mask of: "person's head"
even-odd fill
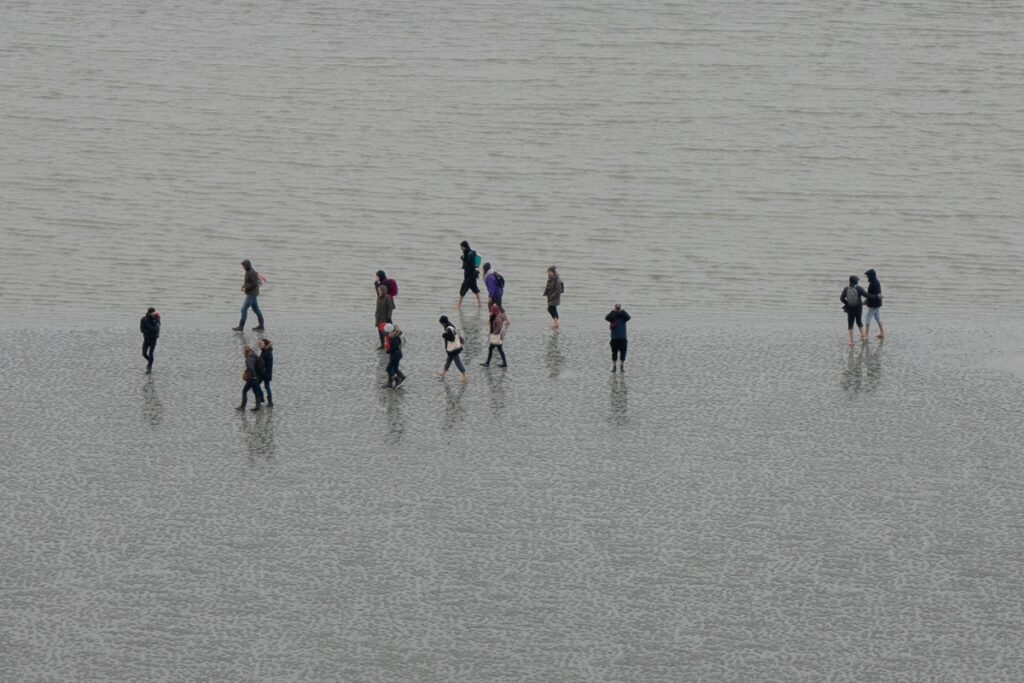
[[[272,341],[266,338],[262,338],[259,342],[261,349],[266,350],[272,348]]]
[[[459,244],[461,248],[464,252],[469,250],[470,248],[468,241],[464,240]]]
[[[873,269],[868,269],[865,273],[869,281],[872,281],[878,278],[875,270]]]
[[[244,270],[249,271],[252,267],[251,261],[248,259],[244,259],[246,260],[241,261],[241,266],[242,266]]]
[[[152,316],[156,313],[156,309],[153,307],[149,307],[147,311],[147,316]]]
[[[449,319],[446,315],[442,315],[439,319],[439,322],[442,326],[447,327],[451,325],[451,323]]]
[[[246,356],[252,355],[254,352],[251,346],[247,345],[243,346],[243,355]]]
[[[851,275],[849,278],[849,282],[850,286],[854,286],[858,284],[859,282],[859,278],[855,275]]]
[[[621,312],[622,308],[621,304],[617,303],[615,304],[614,305],[613,310],[617,312]]]
[[[485,262],[482,266],[482,270],[485,275],[491,270],[491,266],[490,262]]]
[[[385,271],[381,270],[376,271],[376,273],[379,282],[384,282],[386,279],[386,275]]]

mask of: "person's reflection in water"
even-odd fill
[[[618,374],[611,377],[610,396],[610,418],[613,424],[621,426],[629,423],[628,408],[628,388],[625,376],[622,374]]]
[[[841,379],[841,385],[844,390],[858,392],[863,388],[863,374],[864,356],[866,344],[862,344],[858,349],[850,348],[847,355],[845,367]]]
[[[163,407],[158,395],[153,375],[149,375],[142,388],[142,398],[143,396],[142,410],[143,418],[148,422],[151,427],[156,428],[161,424],[163,417]]]
[[[864,351],[865,375],[865,389],[871,391],[877,389],[881,381],[882,371],[883,343],[880,342],[876,347],[872,347],[868,344],[863,345]]]
[[[274,459],[276,448],[273,429],[273,413],[269,411],[263,411],[253,415],[243,413],[242,427],[250,464],[255,466],[272,462]]]
[[[384,413],[384,425],[385,429],[384,440],[385,445],[390,446],[398,445],[404,436],[405,428],[405,422],[401,405],[405,395],[405,391],[394,391],[390,392],[381,392],[381,400]]]
[[[455,387],[446,383],[444,385],[446,402],[445,407],[445,412],[444,429],[451,429],[457,426],[463,420],[465,413],[465,409],[462,404],[462,399],[466,389],[465,383],[461,383]]]
[[[561,371],[564,360],[564,357],[559,346],[559,334],[552,334],[548,340],[545,356],[545,364],[552,379],[557,379]]]
[[[503,374],[487,373],[483,373],[489,389],[492,405],[492,409],[496,415],[504,413],[506,409],[506,401],[504,383],[508,377]]]

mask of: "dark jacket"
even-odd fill
[[[404,343],[401,330],[396,329],[394,332],[386,336],[385,343],[385,352],[393,357],[402,358],[402,347]]]
[[[152,316],[147,314],[140,319],[140,330],[146,339],[158,339],[160,332],[160,318],[154,315]]]
[[[257,273],[254,269],[250,268],[245,271],[244,280],[242,288],[243,292],[248,296],[259,296],[260,284]]]
[[[273,367],[274,360],[273,355],[273,348],[268,348],[261,351],[260,356],[264,365],[264,373],[262,379],[266,381],[272,381]]]
[[[868,293],[861,285],[848,285],[841,291],[840,300],[844,305],[844,309],[849,310],[859,308],[867,297]],[[856,290],[861,296],[861,300],[860,304],[853,306],[847,302],[847,288],[853,286],[854,286]]]
[[[632,318],[624,309],[617,311],[613,310],[605,318],[609,323],[610,333],[611,339],[627,339],[627,322]]]
[[[866,305],[870,308],[879,308],[883,305],[881,284],[874,270],[873,269],[865,272],[869,279],[866,300]]]
[[[477,279],[478,275],[478,270],[476,264],[477,253],[472,249],[468,249],[463,254],[461,258],[463,263],[462,265],[464,273],[464,277],[467,279]]]

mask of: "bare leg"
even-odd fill
[[[479,292],[475,293],[477,302],[477,307],[479,310],[482,306],[481,298]]]
[[[849,336],[849,346],[854,348],[855,344],[852,327],[848,332]]]
[[[885,335],[883,326],[880,320],[878,323],[879,331],[879,335],[878,333],[877,338],[881,340],[885,338]]]

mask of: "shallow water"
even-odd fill
[[[151,377],[117,330],[19,330],[2,341],[7,454],[0,469],[0,553],[5,559],[2,679],[575,680],[1015,680],[1024,673],[1016,628],[1022,623],[1020,422],[1021,376],[978,363],[974,336],[919,326],[849,352],[839,335],[804,326],[796,339],[772,326],[720,323],[671,335],[637,328],[626,376],[609,374],[602,328],[575,324],[552,336],[537,320],[517,320],[508,341],[509,370],[477,367],[485,337],[471,315],[466,316],[468,384],[432,377],[443,357],[432,319],[409,320],[408,383],[397,392],[379,388],[384,370],[373,340],[297,324],[274,334],[277,354],[274,410],[238,415],[240,341],[213,328],[167,329]]]

